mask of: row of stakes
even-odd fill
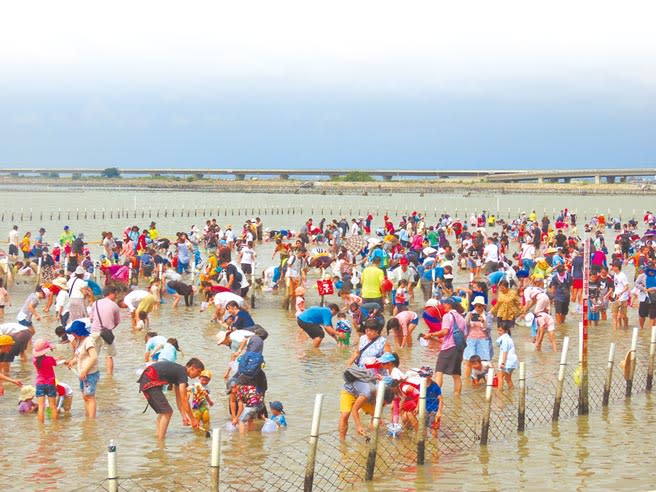
[[[315,398],[304,480],[304,492],[312,492],[315,475],[315,465],[320,436],[319,432],[324,394],[317,394]],[[374,416],[365,472],[365,481],[373,480],[376,461],[385,386],[384,381],[380,381],[378,385]],[[416,435],[416,464],[425,465],[425,449],[427,429],[425,425],[426,407],[426,378],[421,378],[418,411],[418,431]],[[217,427],[212,430],[210,462],[211,490],[218,492],[220,480],[221,442],[221,430]],[[494,382],[494,369],[490,368],[487,373],[484,411],[480,436],[480,446],[487,446],[488,441]],[[558,422],[563,391],[569,344],[569,337],[564,337],[558,375],[558,380],[552,415],[552,422]],[[517,431],[523,433],[526,429],[526,364],[521,361],[519,371],[519,395]],[[108,472],[107,479],[109,492],[119,491],[119,480],[116,456],[117,448],[115,442],[111,440],[108,449]],[[603,393],[602,407],[607,407],[610,400],[616,345],[611,342],[610,347]],[[630,368],[625,393],[626,398],[631,398],[636,364],[636,353],[639,328],[633,329],[630,351]],[[646,389],[649,393],[652,390],[656,344],[656,326],[651,328]],[[581,350],[579,346],[579,365],[581,362]]]
[[[50,221],[55,220],[106,219],[151,218],[199,217],[203,218],[212,215],[216,209],[216,216],[242,216],[247,217],[281,215],[299,215],[308,214],[312,217],[316,213],[322,215],[327,214],[332,217],[334,212],[340,217],[348,213],[348,217],[359,216],[374,211],[363,209],[348,209],[289,207],[253,208],[222,208],[218,207],[214,209],[205,208],[183,209],[177,210],[173,209],[127,209],[77,210],[39,212],[38,215],[31,210],[18,212],[12,211],[0,211],[0,222],[8,221],[13,222],[33,221],[35,217],[42,221],[49,218]],[[383,209],[384,214],[403,215],[410,215],[412,211],[404,211],[397,209],[391,211]],[[464,218],[468,219],[470,212],[468,208],[460,211],[456,208],[453,213],[457,219],[462,212]],[[435,208],[432,211],[434,218],[449,212]],[[503,211],[497,211],[494,215],[498,218],[503,218]],[[594,214],[589,217],[597,216],[604,211],[596,209]],[[507,213],[507,218],[511,219],[513,215],[509,207]],[[554,219],[556,215],[556,209],[552,209],[551,218]],[[424,208],[424,216],[429,217],[429,210]],[[611,209],[607,209],[606,216],[611,218]],[[376,214],[381,214],[381,208],[376,206]],[[585,211],[584,220],[588,220],[589,212]],[[473,209],[471,213],[478,215],[479,210]],[[518,208],[516,217],[520,215],[522,209]],[[636,210],[634,208],[631,217],[635,217]],[[622,209],[619,209],[619,217],[622,218]],[[542,215],[548,214],[547,210],[543,209]]]

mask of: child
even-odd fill
[[[144,311],[140,311],[138,314],[138,319],[135,326],[135,331],[139,331],[146,330],[149,326],[149,324],[148,313]]]
[[[34,342],[33,351],[33,363],[37,370],[36,385],[36,394],[38,406],[38,416],[39,422],[43,423],[45,419],[45,399],[48,398],[48,404],[52,420],[57,420],[57,407],[56,402],[57,396],[56,383],[54,369],[58,362],[54,357],[46,354],[54,348],[51,343],[43,339],[39,339]]]
[[[210,422],[209,413],[209,407],[213,406],[214,403],[210,396],[210,391],[208,386],[212,377],[212,372],[209,370],[203,370],[199,377],[199,382],[195,383],[189,390],[191,401],[191,406],[194,417],[198,419],[204,429],[208,431]]]
[[[338,332],[337,345],[350,346],[350,337],[352,329],[351,323],[347,320],[345,312],[340,312],[337,314],[336,331]]]
[[[420,376],[426,377],[426,427],[431,429],[432,436],[437,439],[437,432],[440,426],[442,412],[444,403],[440,386],[432,380],[433,372],[432,368],[426,366],[421,373],[420,371]]]
[[[509,389],[513,388],[512,378],[512,373],[518,366],[518,359],[515,350],[514,342],[511,337],[510,328],[505,324],[499,324],[497,330],[499,337],[496,342],[499,347],[500,352],[499,359],[499,368],[502,372],[503,378],[499,378],[499,390],[503,389],[503,382],[506,381]]]
[[[178,342],[176,338],[169,338],[164,345],[159,354],[158,361],[165,361],[176,362],[181,351]]]
[[[70,385],[62,382],[57,382],[56,386],[58,395],[57,402],[57,409],[66,413],[70,413],[72,405],[73,395],[73,391]]]
[[[298,317],[305,309],[305,299],[304,297],[306,292],[304,287],[297,287],[295,290],[296,301],[295,302],[295,315]]]
[[[487,372],[491,365],[489,361],[482,361],[480,355],[472,355],[469,360],[469,362],[471,369],[471,379],[472,385],[477,386],[482,380],[484,383],[487,373]]]
[[[241,434],[245,433],[247,425],[249,430],[252,430],[254,418],[257,416],[263,407],[263,395],[259,393],[255,385],[251,384],[238,384],[233,387],[232,391],[236,392],[236,399],[238,406],[237,412],[233,417],[233,425],[239,425],[239,430]]]
[[[19,399],[18,409],[19,413],[24,414],[33,413],[38,410],[38,406],[33,400],[35,396],[36,392],[35,386],[27,385],[21,388]]]
[[[0,277],[0,321],[4,316],[5,305],[11,305],[10,297],[8,291],[4,287],[4,279]]]
[[[283,404],[279,401],[270,402],[270,407],[272,415],[271,420],[277,424],[278,428],[286,428],[287,424],[283,407]]]
[[[405,279],[400,280],[397,288],[395,292],[394,303],[393,315],[395,315],[399,312],[403,311],[407,309],[408,303],[408,281]]]

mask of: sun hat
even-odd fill
[[[80,320],[76,320],[71,323],[72,324],[65,329],[66,333],[84,337],[89,336],[90,332],[84,322]]]
[[[81,275],[85,273],[85,271],[83,267],[82,266],[78,266],[75,270],[74,274],[77,275]]]
[[[48,341],[44,339],[37,339],[33,345],[33,349],[32,353],[33,357],[38,357],[44,355],[55,347]]]
[[[36,389],[34,386],[30,385],[26,385],[21,388],[19,398],[20,401],[25,401],[34,398],[36,395]]]
[[[436,307],[439,305],[439,301],[437,299],[433,298],[431,298],[425,303],[425,307]]]
[[[206,369],[202,371],[199,376],[201,377],[205,377],[209,379],[213,378],[212,377],[212,371],[207,369]]]
[[[295,290],[295,295],[297,296],[301,296],[305,295],[306,291],[304,287],[297,287]]]
[[[280,411],[281,413],[285,413],[283,408],[283,404],[279,401],[271,401],[269,405],[272,410]]]
[[[216,344],[218,345],[222,345],[226,339],[228,334],[226,331],[221,331],[216,334]]]
[[[396,359],[394,355],[388,352],[384,352],[381,356],[377,358],[377,361],[382,364],[394,362],[396,361]]]
[[[56,277],[52,282],[53,285],[60,288],[61,289],[67,289],[67,283],[65,278],[61,277]]]
[[[0,335],[0,347],[5,346],[10,346],[15,344],[15,341],[11,336],[7,335]]]
[[[481,305],[486,306],[486,304],[485,300],[483,296],[477,296],[473,299],[472,304],[473,305]]]
[[[437,253],[437,249],[431,247],[427,247],[423,249],[422,252],[425,256],[429,256]]]

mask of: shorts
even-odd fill
[[[610,303],[611,307],[611,311],[613,314],[617,314],[621,316],[625,316],[627,313],[627,301],[621,301],[617,300],[619,301],[614,301]]]
[[[344,345],[350,345],[350,340],[351,332],[347,332],[339,330],[337,330],[337,331],[340,336],[344,336],[344,338],[340,340],[338,340],[338,342]]]
[[[12,335],[11,336],[15,342],[10,351],[6,353],[0,353],[0,362],[13,362],[14,358],[18,355],[22,353],[27,347],[33,335],[30,330],[24,330],[19,332]]]
[[[461,375],[461,368],[463,357],[463,351],[459,350],[455,346],[449,349],[440,351],[437,359],[435,371],[448,375]]]
[[[500,371],[505,374],[512,374],[515,369],[516,368],[507,368],[503,367],[505,368],[500,368]]]
[[[572,279],[572,288],[575,289],[582,289],[583,287],[583,279],[581,278],[579,279]]]
[[[466,345],[463,355],[463,359],[468,361],[474,354],[480,356],[481,360],[487,361],[491,360],[490,345],[489,340],[485,338],[481,339],[477,338],[467,338]]]
[[[569,311],[569,302],[570,304],[569,298],[568,300],[560,301],[554,301],[554,305],[556,314],[565,315],[567,315]]]
[[[325,338],[325,333],[323,329],[319,324],[309,323],[303,321],[297,318],[297,322],[299,326],[311,339],[318,338]]]
[[[357,398],[356,396],[350,393],[345,390],[341,390],[340,395],[340,413],[350,413],[355,402]],[[374,404],[368,401],[363,404],[361,408],[365,413],[372,415],[374,414]]]
[[[24,319],[17,322],[19,324],[26,327],[32,327],[33,325],[33,324],[31,320]]]
[[[48,397],[53,398],[57,397],[57,392],[56,385],[52,384],[36,384],[36,390],[35,397]]]
[[[100,377],[99,371],[91,374],[88,374],[85,380],[80,380],[80,389],[83,393],[84,396],[95,396],[97,383]]]
[[[439,429],[440,425],[440,419],[437,418],[437,411],[433,411],[435,412],[427,412],[425,418],[425,422],[426,428],[435,430]]]
[[[116,348],[116,341],[109,345],[104,341],[100,335],[100,332],[94,332],[90,334],[93,338],[96,349],[99,355],[104,346],[105,350],[105,355],[109,357],[116,357],[117,353]]]
[[[252,274],[252,264],[248,263],[242,263],[241,266],[241,268],[244,273],[245,274],[249,275]]]
[[[656,303],[652,303],[648,301],[642,301],[639,305],[638,313],[640,318],[656,319]]]
[[[163,386],[156,386],[144,391],[144,395],[149,404],[154,411],[158,414],[172,414],[173,410],[166,397],[163,392]]]
[[[262,409],[263,405],[259,405],[254,407],[250,406],[245,406],[240,416],[239,421],[245,423],[252,419],[256,418],[258,414]]]

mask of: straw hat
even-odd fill
[[[19,398],[20,401],[24,401],[26,400],[33,399],[36,395],[36,389],[34,386],[30,385],[26,385],[21,388]]]

